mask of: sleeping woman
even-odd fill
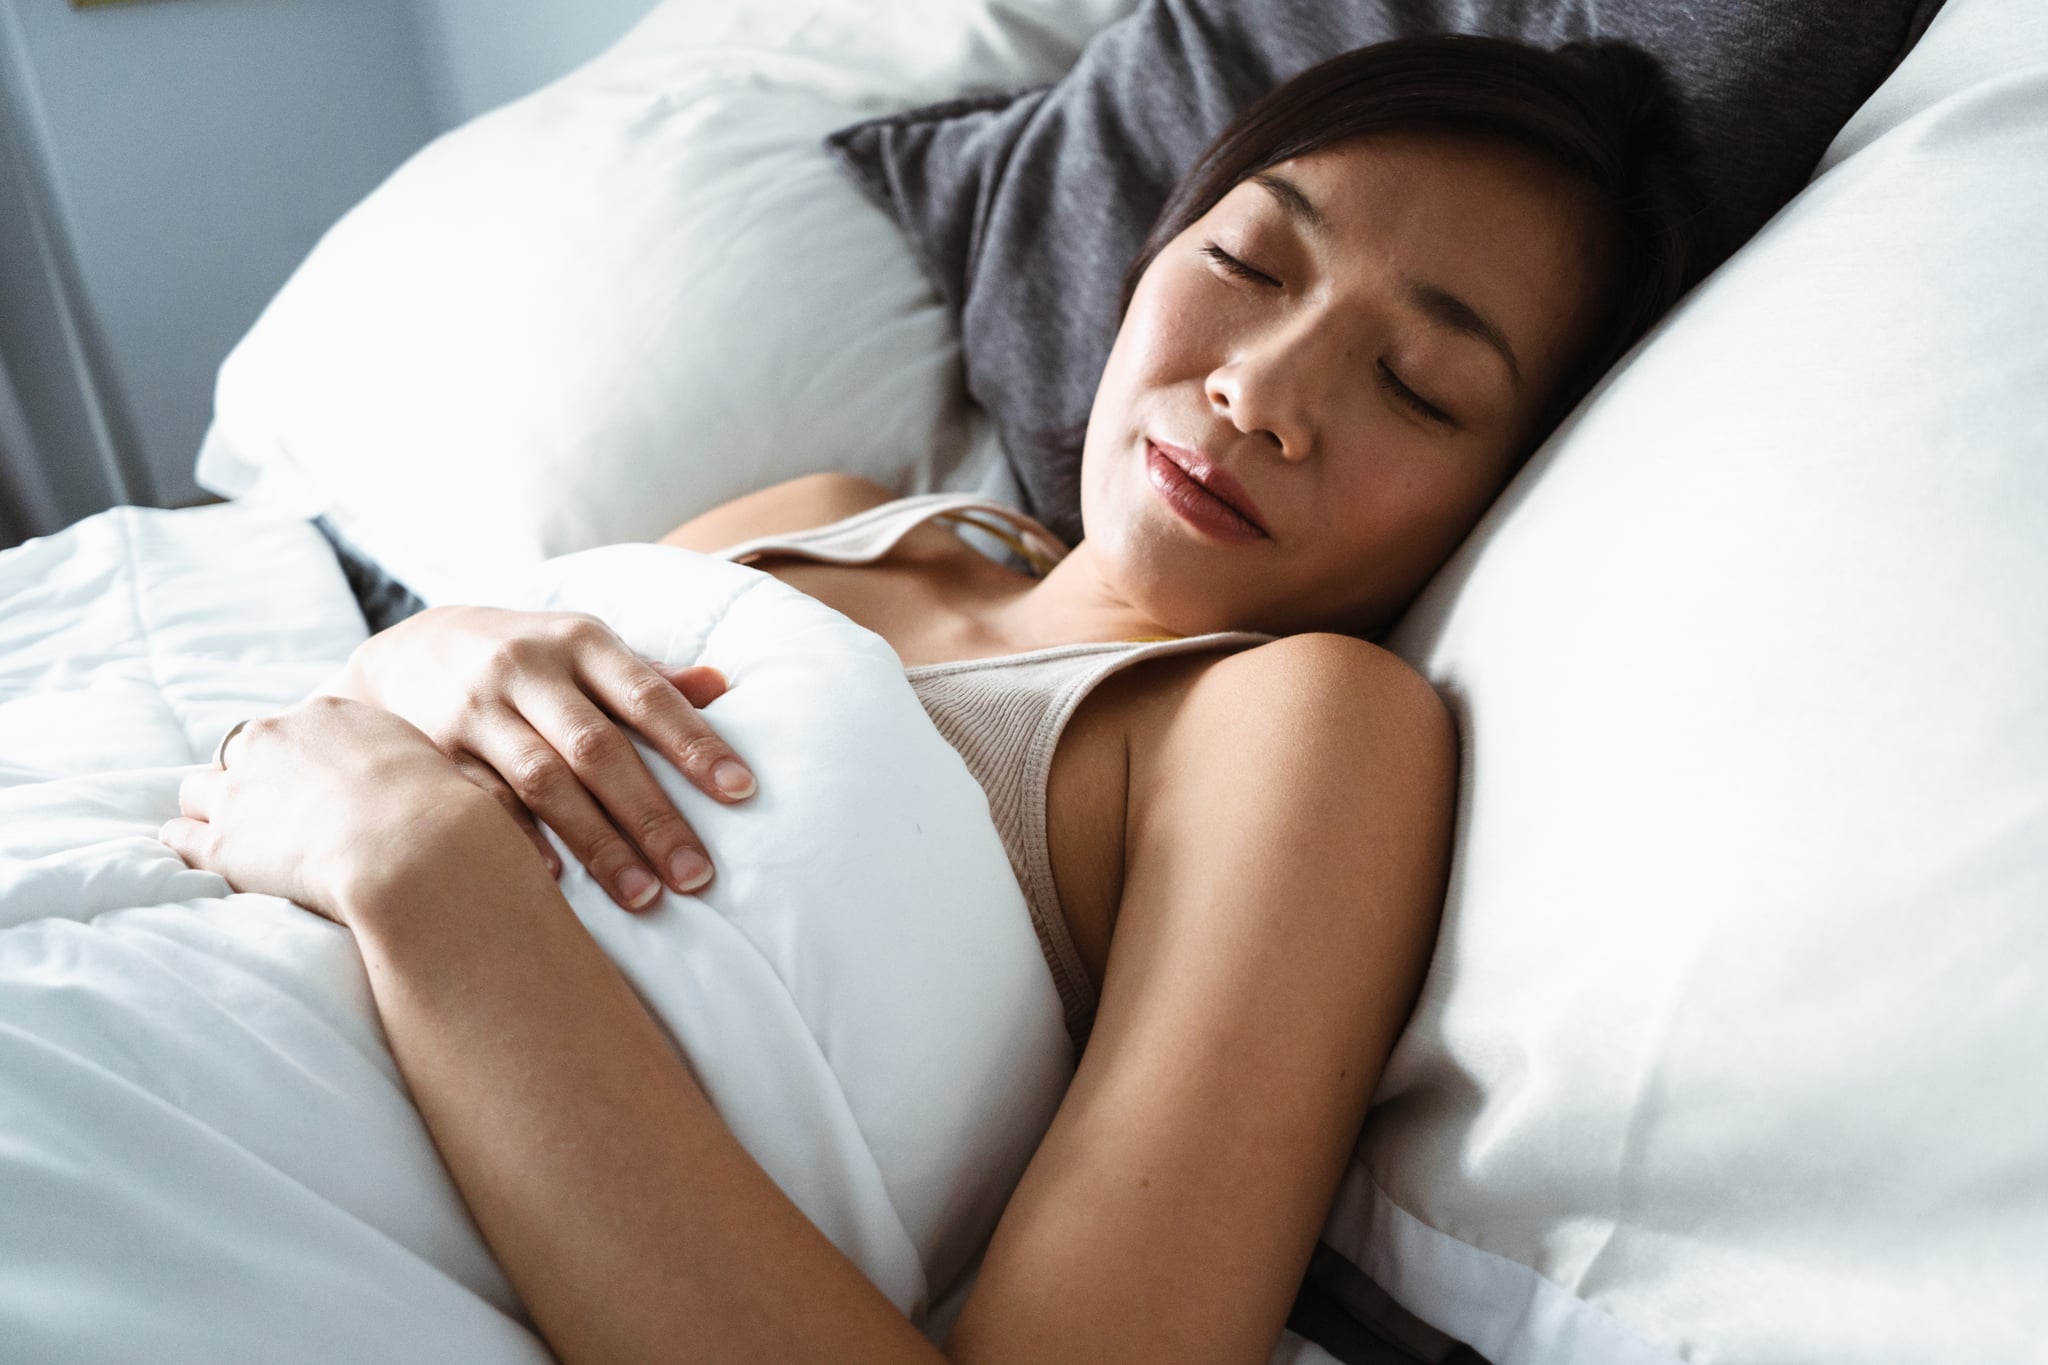
[[[1477,38],[1420,38],[1356,50],[1289,80],[1240,116],[1178,186],[1133,267],[1086,431],[1080,491],[1085,538],[1070,549],[1018,511],[968,497],[901,498],[852,477],[816,475],[738,499],[679,526],[664,543],[745,562],[821,600],[893,645],[926,708],[981,782],[1030,907],[1079,1057],[1071,1088],[1003,1214],[943,1355],[820,1233],[738,1145],[619,973],[564,903],[539,820],[631,911],[714,878],[709,852],[659,790],[618,727],[634,729],[714,799],[744,803],[757,779],[698,713],[727,686],[713,671],[640,659],[591,618],[440,607],[368,640],[334,694],[237,729],[215,767],[188,780],[164,842],[238,888],[287,895],[354,932],[393,1052],[461,1193],[550,1345],[565,1360],[1266,1360],[1286,1318],[1383,1066],[1421,985],[1445,891],[1458,769],[1454,723],[1426,681],[1371,640],[1444,562],[1536,443],[1691,281],[1695,197],[1676,115],[1646,58],[1605,44],[1549,52]],[[948,527],[992,527],[1016,549],[998,560]]]

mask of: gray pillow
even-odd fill
[[[1801,187],[1830,139],[1922,32],[1941,0],[1493,0],[1145,0],[1132,15],[1098,33],[1060,83],[1031,91],[951,102],[856,124],[826,139],[866,192],[898,221],[961,325],[968,390],[992,414],[1034,514],[1071,542],[1079,539],[1078,473],[1082,431],[1115,334],[1121,279],[1173,184],[1234,114],[1274,84],[1344,50],[1396,37],[1451,30],[1515,38],[1550,48],[1580,38],[1622,39],[1661,59],[1687,113],[1711,201],[1705,239],[1711,263],[1726,257]]]

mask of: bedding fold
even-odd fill
[[[229,506],[170,513],[118,509],[0,556],[0,826],[0,1319],[10,1349],[40,1362],[547,1360],[547,1354],[461,1203],[386,1049],[353,943],[343,929],[274,897],[232,894],[221,878],[188,869],[153,837],[175,810],[178,783],[232,721],[292,704],[334,675],[363,632],[326,542],[306,523]],[[734,1134],[806,1214],[914,1321],[962,1281],[1056,1109],[1074,1065],[1054,989],[978,785],[925,717],[885,642],[760,572],[663,547],[627,546],[567,557],[494,601],[596,614],[650,658],[717,665],[732,684],[706,716],[762,776],[760,795],[740,807],[716,806],[645,749],[650,768],[710,847],[721,874],[705,892],[626,916],[569,859],[562,892],[664,1028]]]

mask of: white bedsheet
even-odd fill
[[[383,1043],[351,938],[337,927],[271,897],[232,894],[217,877],[185,868],[153,835],[175,808],[177,784],[235,718],[287,705],[320,686],[361,637],[361,623],[324,543],[308,525],[231,506],[173,513],[120,509],[0,556],[0,1331],[8,1358],[40,1362],[539,1361],[547,1357],[447,1179]],[[1055,993],[978,786],[926,719],[886,644],[759,572],[660,547],[630,545],[557,560],[520,600],[598,613],[648,655],[717,664],[733,682],[709,715],[760,773],[761,794],[740,808],[720,808],[659,769],[722,868],[712,889],[631,918],[572,870],[563,890],[674,1037],[728,1124],[795,1201],[907,1313],[921,1321],[973,1261],[1057,1105],[1073,1066]]]

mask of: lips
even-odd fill
[[[1245,522],[1261,537],[1270,538],[1270,532],[1257,505],[1243,485],[1227,471],[1197,451],[1171,445],[1148,438],[1148,445],[1153,452],[1173,465],[1205,494],[1214,499]]]

